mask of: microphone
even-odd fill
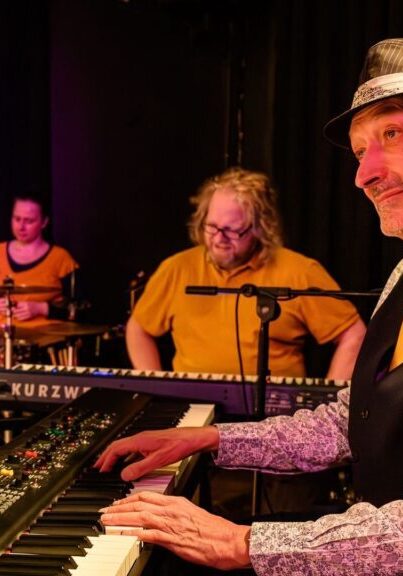
[[[272,296],[274,298],[290,298],[291,289],[287,287],[257,287],[252,284],[243,284],[240,289],[241,294],[247,297],[257,296],[262,293],[268,296]]]

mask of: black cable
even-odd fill
[[[250,415],[250,413],[246,391],[246,386],[244,370],[240,340],[239,319],[239,302],[241,294],[239,292],[236,294],[235,313],[235,317],[236,339],[237,351],[239,366],[239,370],[241,378],[241,382],[244,405],[246,415]]]

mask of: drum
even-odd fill
[[[56,364],[57,363],[53,358],[55,349],[61,346],[65,346],[64,340],[61,336],[55,335],[48,335],[42,334],[33,329],[28,329],[17,327],[14,330],[14,336],[12,342],[12,365],[24,363]],[[4,337],[2,333],[0,337],[0,366],[5,367],[5,350]]]
[[[33,358],[36,358],[38,354],[38,346],[35,344],[29,343],[23,340],[14,341],[13,348],[13,365],[23,363],[30,363],[34,362]],[[4,342],[0,346],[0,366],[3,367],[5,366],[5,351]]]
[[[65,321],[55,321],[47,324],[27,328],[19,326],[13,327],[12,350],[12,366],[19,363],[65,365],[77,365],[77,350],[82,347],[84,342],[88,340],[100,339],[103,335],[107,334],[110,328],[108,325],[87,324]],[[4,368],[4,335],[0,335],[0,365]]]

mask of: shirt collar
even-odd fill
[[[403,258],[397,265],[391,274],[387,281],[379,299],[371,317],[373,317],[378,310],[386,299],[403,274]]]

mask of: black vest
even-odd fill
[[[387,502],[403,498],[403,364],[388,373],[388,368],[397,340],[403,317],[403,278],[402,276],[387,298],[372,319],[358,357],[352,378],[349,423],[349,440],[353,458],[354,483],[358,495],[367,501],[379,506]]]

